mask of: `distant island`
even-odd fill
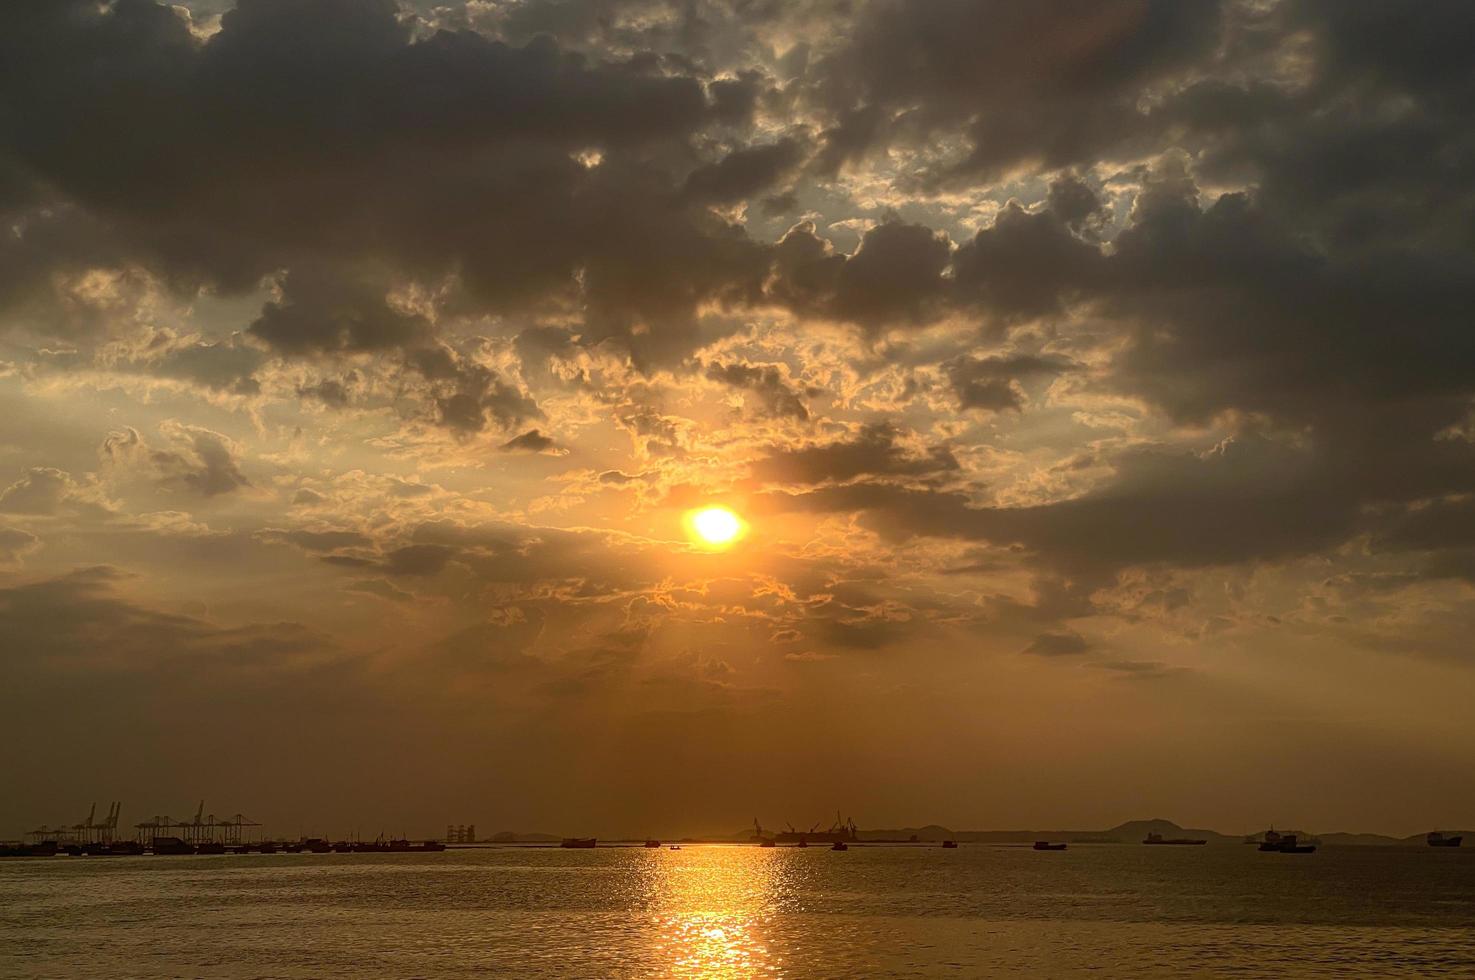
[[[963,843],[1013,844],[1046,839],[1084,844],[1140,844],[1150,833],[1169,838],[1192,838],[1205,840],[1210,844],[1241,844],[1248,840],[1257,840],[1264,831],[1248,834],[1226,834],[1207,829],[1183,827],[1170,820],[1157,819],[1128,821],[1107,829],[1052,829],[956,830],[936,824],[913,827],[856,830],[856,839],[861,842],[903,842],[936,843],[947,840]],[[1426,833],[1419,833],[1402,838],[1372,833],[1340,832],[1314,833],[1293,828],[1276,828],[1282,832],[1333,846],[1407,846],[1425,844]],[[518,844],[556,844],[564,835],[503,830],[486,839],[485,843]],[[752,827],[729,834],[680,838],[686,842],[745,843],[752,839]],[[1475,839],[1475,832],[1445,829],[1447,833],[1463,834],[1467,840]]]

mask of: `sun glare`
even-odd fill
[[[724,547],[736,541],[744,532],[746,525],[731,509],[719,506],[711,506],[692,511],[687,516],[687,524],[690,532],[698,541],[710,547]]]

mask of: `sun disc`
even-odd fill
[[[688,524],[693,535],[703,543],[710,546],[723,546],[731,543],[741,536],[744,529],[744,523],[733,511],[725,507],[711,506],[691,512],[688,518]]]

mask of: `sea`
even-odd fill
[[[0,977],[181,978],[1068,977],[1475,977],[1475,848],[1324,847],[1312,855],[1261,853],[1251,846],[1071,845],[1066,851],[1038,852],[1026,846],[853,846],[847,850],[685,845],[680,850],[607,847],[590,850],[515,847],[452,849],[443,853],[0,859]]]

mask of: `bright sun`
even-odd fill
[[[704,544],[718,547],[730,544],[740,537],[745,529],[745,524],[731,509],[719,506],[710,506],[690,512],[687,516],[687,524],[692,534]]]

